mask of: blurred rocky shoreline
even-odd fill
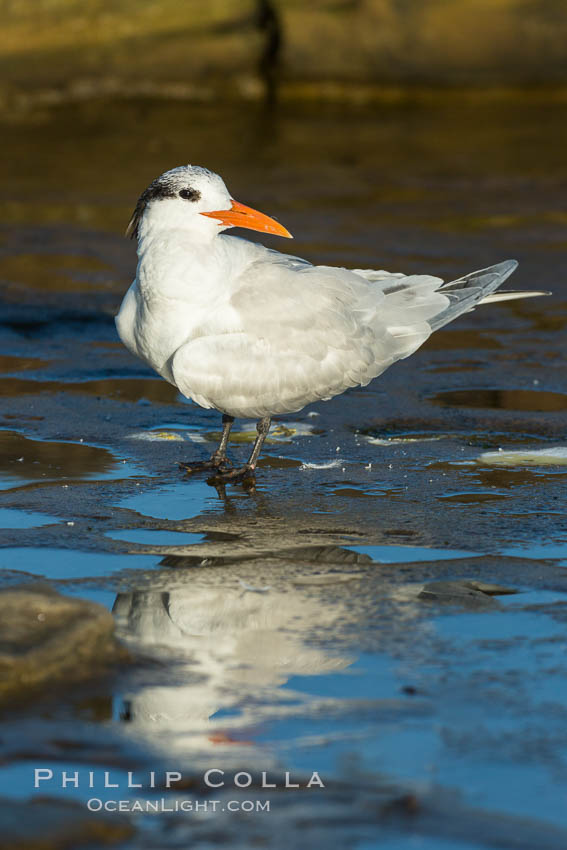
[[[195,101],[249,99],[346,100],[363,103],[448,94],[508,97],[523,91],[566,98],[567,72],[565,53],[567,22],[563,0],[454,0],[450,4],[439,0],[316,0],[310,3],[270,0],[218,0],[214,3],[134,0],[67,0],[63,3],[2,0],[0,4],[3,24],[0,34],[0,106],[5,108],[107,96],[161,97]]]

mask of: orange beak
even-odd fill
[[[289,231],[275,220],[252,208],[231,199],[231,209],[208,212],[202,212],[201,215],[216,219],[224,225],[241,227],[263,232],[288,238],[293,238]]]

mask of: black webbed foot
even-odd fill
[[[226,457],[220,457],[213,455],[210,459],[203,461],[197,461],[188,463],[180,462],[178,464],[179,469],[189,474],[192,474],[202,472],[214,471],[223,472],[230,470],[232,466],[232,462]]]
[[[207,480],[207,483],[214,486],[223,485],[230,483],[238,484],[242,484],[248,489],[255,489],[255,485],[256,481],[254,469],[247,465],[242,467],[225,470],[220,469]]]

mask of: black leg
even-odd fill
[[[179,468],[186,472],[191,473],[206,470],[222,470],[231,465],[226,453],[231,428],[234,422],[234,417],[223,414],[222,421],[223,427],[221,439],[218,447],[209,460],[200,462],[190,463],[179,463]]]
[[[227,457],[226,452],[228,444],[230,431],[234,421],[234,417],[224,414],[222,415],[222,423],[223,427],[221,439],[218,448],[212,456],[212,459],[221,463],[227,463]]]
[[[249,459],[243,467],[233,469],[228,471],[220,470],[207,481],[213,484],[247,482],[253,483],[254,479],[254,473],[260,453],[271,426],[271,417],[263,417],[257,424],[257,436]]]
[[[256,439],[249,459],[246,465],[253,471],[255,468],[265,440],[269,432],[271,425],[271,417],[264,417],[256,424],[258,435]]]

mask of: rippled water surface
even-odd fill
[[[135,831],[116,844],[131,847],[292,846],[446,850],[567,847],[565,792],[567,777],[567,525],[565,520],[567,420],[566,326],[567,322],[567,120],[562,105],[389,106],[368,110],[282,106],[278,111],[137,101],[88,103],[4,118],[0,190],[0,400],[0,566],[4,585],[39,582],[110,608],[133,661],[105,679],[55,692],[6,716],[0,775],[4,795],[19,801],[40,793],[67,799],[218,799],[217,814],[118,815]],[[417,353],[368,386],[282,419],[265,448],[255,490],[211,488],[201,477],[185,478],[176,462],[207,456],[220,430],[219,415],[190,404],[127,353],[117,340],[112,318],[135,271],[135,248],[121,236],[139,193],[158,173],[189,160],[221,172],[235,198],[278,217],[295,236],[293,252],[317,262],[454,276],[515,256],[520,262],[512,287],[551,290],[552,297],[483,307],[438,333]],[[229,451],[236,461],[247,456],[255,425],[239,422]],[[186,783],[168,790],[148,785],[150,771],[180,770]],[[97,787],[61,788],[61,770],[97,773]],[[229,813],[229,800],[270,800],[271,813]],[[211,766],[225,770],[227,785],[212,791],[201,778]],[[33,789],[33,767],[53,769],[55,781]],[[301,788],[262,788],[262,772],[283,787],[286,770]],[[253,775],[251,787],[236,789],[230,779],[239,769]],[[138,771],[143,789],[127,789],[128,771]],[[111,771],[120,791],[100,785],[104,771]],[[304,789],[314,770],[327,787]]]

